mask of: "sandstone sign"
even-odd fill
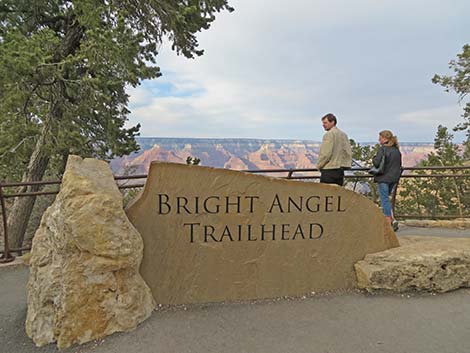
[[[378,252],[398,245],[397,238],[375,204],[358,194],[337,186],[278,179],[221,169],[157,162],[150,166],[148,179],[143,192],[127,209],[129,219],[141,234],[144,242],[144,256],[141,266],[141,273],[150,288],[157,303],[175,304],[263,298],[356,287],[354,263],[364,258],[366,254]]]

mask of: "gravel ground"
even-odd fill
[[[453,237],[470,237],[470,229],[465,229],[443,228],[432,228],[416,227],[412,227],[400,224],[399,230],[396,232],[397,236],[405,235],[407,236],[411,235],[430,236]]]

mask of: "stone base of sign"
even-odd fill
[[[400,237],[401,247],[367,255],[364,260],[358,262],[355,267],[359,287],[369,291],[380,290],[387,290],[396,292],[417,291],[446,292],[462,287],[470,287],[470,239],[464,238],[445,238],[417,236],[411,237]]]
[[[222,169],[158,162],[153,162],[143,193],[128,207],[127,214],[144,239],[144,257],[141,267],[142,275],[150,287],[157,304],[181,304],[254,299],[301,295],[307,293],[352,288],[356,287],[354,264],[368,254],[398,246],[398,240],[378,207],[365,197],[339,186],[281,179]]]
[[[27,291],[28,307],[26,323],[26,332],[39,347],[56,341],[59,348],[64,348],[76,343],[82,343],[120,331],[132,330],[141,322],[150,316],[155,306],[151,292],[138,272],[143,252],[143,240],[124,214],[122,203],[122,197],[116,185],[111,171],[107,162],[70,156],[66,167],[61,190],[52,206],[48,208],[34,237],[30,261],[30,275]]]

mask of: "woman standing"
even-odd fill
[[[380,146],[376,155],[374,156],[372,161],[375,167],[379,168],[382,158],[385,158],[383,173],[375,176],[374,181],[378,183],[378,188],[382,209],[385,216],[393,227],[394,231],[398,230],[398,222],[394,220],[392,209],[389,197],[394,189],[396,188],[401,174],[402,161],[397,138],[390,130],[384,130],[379,133],[379,140]]]

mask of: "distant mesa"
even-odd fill
[[[201,159],[201,165],[236,170],[261,169],[315,168],[321,142],[299,140],[233,139],[158,138],[137,138],[137,140],[142,149],[138,152],[124,157],[113,159],[110,164],[115,174],[132,173],[147,173],[151,162],[156,160],[184,164],[188,155]],[[403,156],[403,165],[409,167],[414,166],[434,150],[432,142],[428,144],[418,143],[401,143],[401,149]]]

